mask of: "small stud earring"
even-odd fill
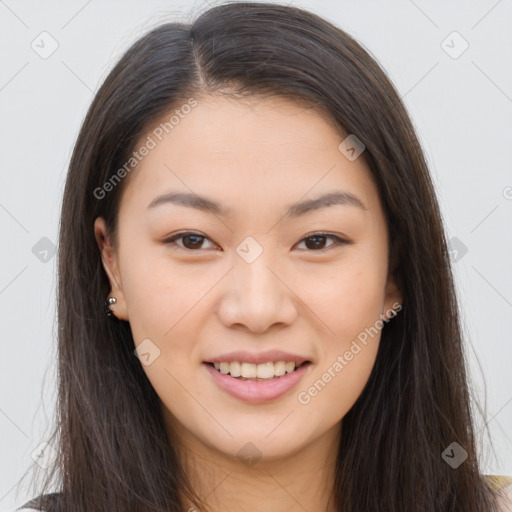
[[[106,300],[104,305],[105,307],[105,312],[108,317],[112,317],[113,315],[113,311],[109,306],[116,303],[117,301],[118,300],[114,297],[111,297]]]
[[[388,317],[388,315],[386,315],[386,319],[384,320],[386,323],[390,322],[393,318],[397,316],[398,312],[397,310],[391,309],[392,310],[388,310],[388,312],[391,311],[391,313]]]

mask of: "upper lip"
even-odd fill
[[[294,362],[298,365],[311,360],[300,355],[279,350],[270,350],[264,352],[254,353],[243,351],[235,351],[223,354],[219,356],[213,357],[203,362],[210,363],[233,362],[235,361],[256,364],[261,364],[269,362],[285,361],[286,362]]]

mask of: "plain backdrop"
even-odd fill
[[[466,350],[474,389],[486,416],[476,416],[484,473],[512,475],[512,267],[512,29],[512,3],[508,1],[396,1],[296,0],[291,3],[320,14],[352,35],[378,60],[396,86],[411,115],[427,157],[439,197],[452,255],[466,337]],[[0,510],[11,510],[32,496],[16,493],[15,484],[32,462],[32,454],[44,440],[55,403],[55,256],[62,191],[70,156],[81,123],[96,90],[122,52],[139,36],[161,22],[175,20],[188,21],[205,8],[205,1],[38,1],[0,0],[0,225],[1,233],[0,296],[2,369],[0,379]],[[487,424],[492,438],[492,446],[483,429]]]

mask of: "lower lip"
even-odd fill
[[[302,365],[296,370],[273,380],[265,381],[253,381],[249,380],[245,381],[238,379],[222,373],[209,364],[203,363],[206,368],[213,377],[218,386],[232,396],[249,403],[262,403],[272,401],[284,395],[294,387],[309,370],[311,363],[306,363]]]

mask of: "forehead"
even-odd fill
[[[232,202],[247,208],[252,204],[280,205],[334,191],[354,192],[367,206],[379,199],[368,166],[362,156],[351,162],[337,148],[346,135],[323,110],[282,97],[263,98],[254,96],[238,100],[218,95],[197,97],[195,107],[181,110],[178,105],[160,119],[139,139],[138,147],[150,139],[152,147],[140,161],[130,178],[123,196],[123,202],[137,203],[140,208],[146,208],[157,194],[180,191],[217,198],[227,204]]]

